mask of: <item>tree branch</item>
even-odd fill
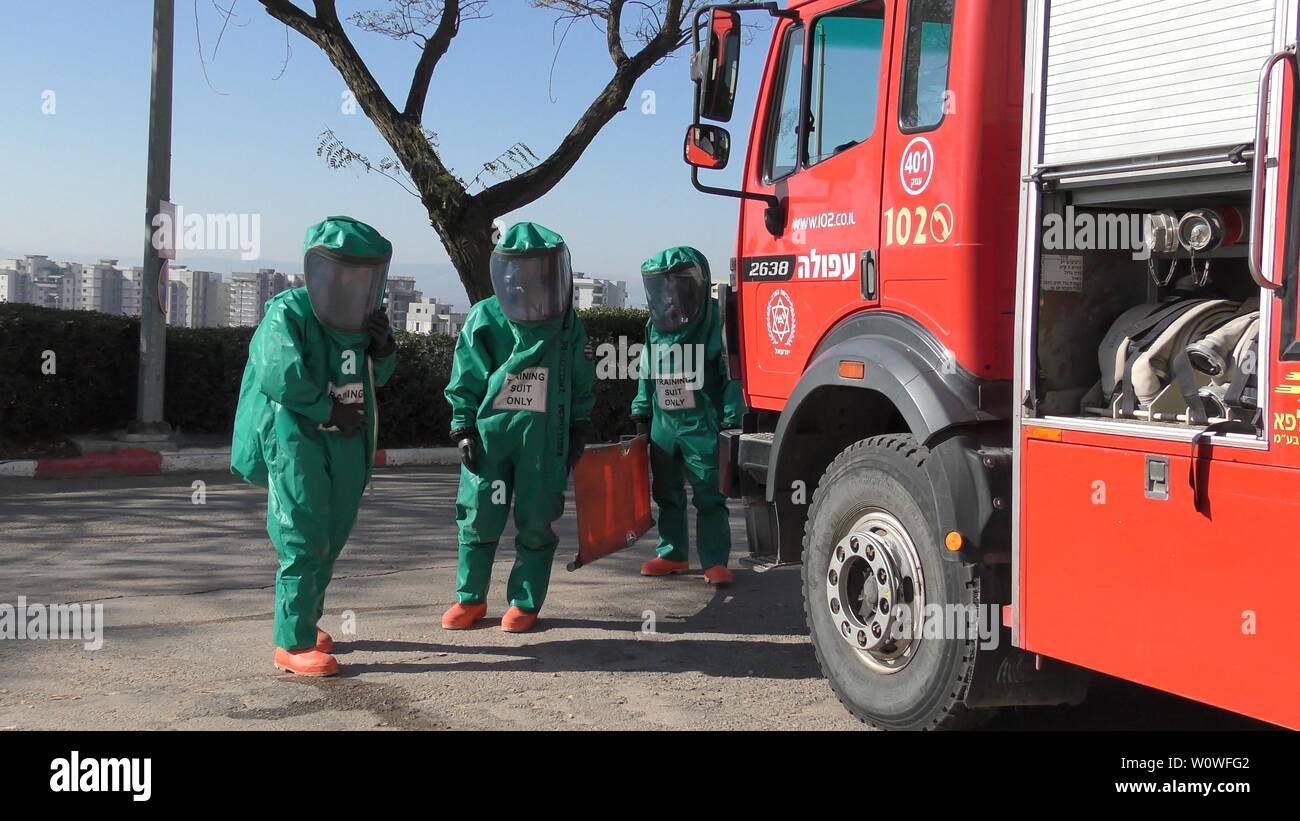
[[[421,122],[428,91],[435,67],[447,51],[452,40],[458,32],[460,23],[460,7],[459,0],[445,0],[442,17],[434,33],[426,42],[413,76],[404,111],[404,116],[416,122]]]
[[[317,18],[328,25],[341,26],[337,13],[335,0],[314,0],[314,4]]]
[[[300,9],[288,0],[259,0],[271,16],[279,20],[300,33],[316,44],[320,46],[324,31],[323,25],[313,17]]]
[[[568,173],[604,126],[618,113],[623,110],[637,80],[656,63],[673,52],[678,46],[682,36],[683,0],[669,0],[661,29],[634,57],[628,58],[616,68],[615,74],[554,152],[529,171],[491,186],[473,197],[475,204],[493,217],[513,211],[544,196]]]
[[[621,28],[622,14],[625,0],[611,0],[609,8],[606,29],[608,51],[616,67],[620,66],[629,60],[622,43]]]
[[[398,112],[370,71],[348,37],[338,17],[334,0],[315,0],[316,17],[312,17],[288,0],[258,0],[270,14],[301,33],[322,49],[353,92],[366,114],[373,120],[379,117],[395,118]]]
[[[333,0],[315,0],[317,16],[313,18],[286,0],[258,0],[271,14],[302,33],[320,47],[340,74],[362,109],[394,151],[397,158],[412,180],[426,209],[453,217],[467,205],[464,188],[445,167],[420,124],[404,118],[387,96],[346,34],[336,12]]]

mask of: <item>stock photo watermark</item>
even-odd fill
[[[46,640],[81,641],[85,650],[94,651],[103,648],[103,604],[44,604],[28,602],[26,596],[18,596],[16,604],[0,603],[0,640],[23,640],[42,641]]]
[[[246,213],[187,213],[178,205],[173,212],[168,208],[154,216],[151,224],[154,230],[151,237],[152,247],[164,255],[178,251],[239,251],[241,260],[250,262],[261,257],[261,215]]]
[[[917,617],[913,619],[913,604],[902,603],[893,606],[899,611],[894,616],[895,620],[889,634],[894,641],[908,641],[919,639],[977,641],[981,650],[994,650],[1000,645],[1001,625],[1001,606],[994,604],[948,604],[927,603],[917,611]]]
[[[1071,205],[1066,207],[1064,214],[1050,213],[1043,218],[1042,248],[1048,251],[1130,251],[1134,260],[1149,260],[1153,250],[1147,236],[1147,215],[1136,213],[1114,213],[1079,211]]]
[[[49,783],[50,791],[58,793],[95,792],[128,793],[136,803],[149,801],[152,795],[151,780],[152,758],[106,758],[82,757],[80,751],[74,750],[66,757],[59,757],[52,760],[50,765],[51,775]]]
[[[646,344],[633,341],[628,336],[619,336],[617,342],[604,342],[595,347],[596,378],[602,380],[639,380],[649,378],[659,383],[659,393],[661,400],[670,404],[691,402],[691,398],[682,392],[687,389],[696,390],[703,388],[707,351],[703,344],[659,343]],[[684,404],[679,407],[694,407]]]

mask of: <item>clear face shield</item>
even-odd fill
[[[491,257],[490,270],[495,293],[503,312],[511,321],[525,324],[546,322],[564,315],[570,308],[572,301],[572,274],[569,250],[564,249],[526,254],[511,254],[496,252]]]
[[[643,281],[653,324],[659,331],[670,332],[677,331],[689,324],[702,310],[708,297],[708,284],[705,280],[702,268],[697,263],[662,274],[643,274]]]
[[[363,260],[341,256],[321,248],[313,248],[305,255],[304,276],[310,301],[317,318],[330,329],[345,333],[364,333],[367,319],[378,306],[390,261],[383,259]]]

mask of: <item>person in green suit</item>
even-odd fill
[[[373,468],[377,434],[376,388],[386,383],[396,367],[395,346],[383,304],[392,245],[373,228],[349,217],[335,216],[309,228],[305,239],[304,287],[287,290],[266,303],[264,316],[251,341],[236,413],[232,449],[232,472],[268,490],[267,531],[278,556],[274,613],[275,667],[298,675],[323,676],[338,673],[331,637],[318,627],[334,565],[349,536]]]
[[[456,506],[459,544],[456,603],[442,615],[445,629],[466,629],[484,616],[495,552],[514,500],[516,558],[505,590],[510,607],[500,625],[508,633],[532,629],[545,600],[558,539],[551,526],[563,513],[568,475],[584,450],[593,404],[594,363],[586,356],[586,332],[572,305],[572,271],[568,247],[561,236],[535,223],[519,223],[506,232],[493,252],[490,267],[495,295],[472,306],[455,346],[451,377],[445,395],[452,408],[451,434],[461,452],[462,467]]]
[[[731,545],[731,533],[725,495],[719,489],[718,434],[723,429],[739,427],[745,411],[739,382],[729,378],[722,353],[719,308],[710,293],[710,274],[707,260],[697,249],[681,246],[665,250],[641,265],[650,314],[646,328],[647,346],[643,349],[639,389],[630,409],[638,433],[649,433],[653,497],[659,509],[659,541],[656,557],[642,565],[642,575],[661,576],[684,571],[689,568],[689,540],[684,479],[690,483],[697,516],[697,549],[706,580],[715,585],[733,581],[728,565]]]

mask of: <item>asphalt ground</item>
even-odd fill
[[[497,555],[488,617],[478,629],[455,633],[440,629],[437,617],[453,600],[456,551],[454,521],[455,469],[436,467],[380,470],[336,570],[322,626],[336,635],[342,672],[336,679],[296,679],[271,667],[274,554],[265,534],[265,492],[230,478],[210,475],[44,481],[0,480],[0,602],[103,604],[103,648],[91,651],[76,641],[0,640],[0,729],[773,729],[842,730],[862,727],[839,704],[818,669],[804,623],[799,567],[758,570],[736,560],[736,584],[720,590],[707,585],[698,571],[658,580],[639,577],[638,565],[652,554],[654,530],[633,548],[571,573],[564,570],[576,544],[572,501],[556,529],[561,538],[549,599],[536,632],[516,636],[499,631],[506,577],[513,561],[512,528]],[[1128,683],[1100,678],[1083,706],[1005,710],[989,726],[993,729],[1233,729],[1259,726],[1245,719]],[[744,552],[743,518],[733,509],[734,557]],[[195,481],[205,482],[204,504],[194,504]]]

